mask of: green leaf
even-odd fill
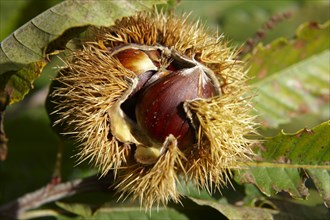
[[[255,90],[256,96],[253,100],[255,108],[263,127],[276,127],[280,124],[289,122],[293,117],[311,112],[317,114],[323,105],[329,105],[329,101],[326,97],[330,95],[329,84],[329,79],[328,75],[330,70],[329,57],[329,33],[330,21],[323,25],[311,24],[311,23],[302,25],[297,32],[297,38],[291,42],[282,38],[277,40],[266,46],[259,45],[252,54],[247,57],[251,66],[249,73],[255,79],[251,82]]]
[[[81,193],[70,198],[65,199],[60,202],[56,202],[56,205],[65,211],[62,215],[54,214],[60,219],[72,219],[67,216],[77,215],[77,219],[151,219],[200,219],[207,214],[212,219],[221,219],[222,215],[216,211],[208,207],[198,206],[189,199],[183,197],[180,204],[176,204],[170,201],[167,207],[161,205],[158,207],[153,207],[150,211],[146,211],[143,206],[142,208],[138,201],[131,201],[129,197],[126,201],[118,201],[118,198],[113,191],[106,191],[102,191]],[[196,188],[189,184],[185,190],[189,190],[192,195],[198,198],[205,199],[213,199],[210,195],[203,191],[199,197],[196,193]],[[54,212],[59,209],[53,208]],[[195,192],[191,192],[191,190],[195,190]],[[68,211],[70,213],[63,214]]]
[[[311,207],[304,205],[296,204],[289,201],[281,200],[273,200],[274,206],[272,209],[270,208],[257,207],[241,206],[229,204],[225,204],[214,201],[201,199],[191,198],[191,200],[202,206],[208,206],[212,207],[217,210],[223,214],[229,219],[267,219],[271,220],[276,219],[291,220],[298,219],[296,220],[309,219],[313,220],[316,219],[323,219],[327,218],[328,214],[326,209],[320,205],[315,206]]]
[[[166,207],[153,208],[150,212],[146,212],[140,207],[138,205],[132,206],[128,204],[125,205],[121,204],[111,205],[111,204],[103,206],[103,207],[98,209],[94,214],[90,207],[91,206],[80,204],[69,204],[61,203],[60,207],[66,210],[79,215],[79,219],[97,220],[98,219],[118,219],[129,220],[140,219],[138,220],[166,219],[170,220],[173,219],[184,220],[188,220],[188,217],[175,210],[174,208]],[[67,218],[63,216],[57,219],[73,219],[71,218]]]
[[[308,190],[304,183],[306,178],[305,171],[314,182],[326,204],[330,205],[330,192],[329,187],[330,173],[330,141],[329,137],[330,131],[330,120],[312,129],[305,129],[293,134],[287,134],[283,132],[277,136],[266,140],[258,146],[259,162],[247,162],[248,168],[243,169],[236,173],[236,180],[242,183],[253,183],[265,194],[269,196],[278,192],[283,191],[287,192],[292,196],[298,198],[306,198],[308,195]]]
[[[14,32],[1,42],[0,55],[0,86],[1,96],[8,96],[11,103],[19,101],[28,93],[34,80],[38,77],[43,67],[46,63],[46,55],[58,49],[62,49],[71,38],[81,32],[83,27],[90,25],[101,26],[108,26],[114,24],[115,20],[125,16],[129,16],[139,11],[149,9],[155,4],[164,3],[164,0],[132,1],[134,0],[116,1],[81,1],[67,0],[55,6],[36,17]]]
[[[222,204],[215,201],[191,198],[191,200],[202,206],[205,205],[210,206],[217,210],[223,214],[229,219],[273,219],[273,215],[277,214],[278,212],[279,211],[269,209],[253,207],[246,207],[236,206],[229,204]]]
[[[330,207],[330,171],[329,169],[325,170],[314,169],[310,168],[311,169],[307,169],[307,172],[310,177],[313,181],[317,189],[324,201],[327,207]]]
[[[259,44],[250,55],[249,53],[245,58],[250,64],[249,76],[255,77],[254,82],[256,82],[280,71],[296,63],[309,57],[322,52],[328,49],[330,44],[329,39],[330,21],[329,21],[322,25],[314,23],[305,23],[299,26],[296,32],[296,38],[293,40],[289,40],[285,38],[279,38],[266,45]]]
[[[34,80],[38,78],[45,64],[44,62],[34,62],[36,63],[32,63],[28,64],[23,68],[16,72],[12,71],[7,72],[0,75],[0,91],[4,91],[0,92],[1,98],[5,99],[9,99],[9,104],[20,101],[29,90],[33,88],[33,84]],[[5,97],[7,98],[2,98]]]
[[[74,203],[75,204],[69,203],[57,202],[56,205],[65,210],[80,216],[89,217],[87,216],[92,216],[93,212],[94,212],[92,207],[84,204]]]
[[[287,134],[282,131],[280,134],[272,138],[263,145],[267,149],[262,155],[266,161],[292,164],[301,165],[321,166],[329,167],[330,157],[330,142],[329,138],[330,130],[330,121],[327,121],[316,127],[312,129],[304,129],[293,134]]]

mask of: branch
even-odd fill
[[[31,209],[36,208],[47,203],[51,202],[71,196],[80,193],[90,191],[100,191],[109,189],[109,181],[108,181],[111,177],[107,176],[100,178],[97,176],[94,176],[83,179],[79,179],[58,184],[49,184],[33,192],[26,194],[19,198],[0,207],[0,217],[2,216],[7,218],[16,219],[20,218],[27,210]]]
[[[7,143],[8,139],[7,139],[3,128],[3,124],[4,112],[6,108],[6,107],[9,103],[9,97],[6,95],[1,91],[0,92],[0,161],[4,161],[6,159],[7,153]]]

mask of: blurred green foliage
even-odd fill
[[[177,12],[187,12],[192,11],[193,17],[200,17],[203,22],[207,21],[207,25],[212,27],[215,31],[217,30],[222,33],[235,44],[240,43],[244,43],[248,38],[253,37],[255,34],[272,16],[287,12],[291,13],[291,17],[281,23],[279,23],[271,30],[267,33],[264,42],[269,42],[278,37],[292,37],[295,33],[296,29],[302,22],[313,21],[322,23],[329,19],[330,15],[329,6],[329,1],[317,0],[313,1],[303,0],[267,0],[263,1],[255,0],[236,0],[234,1],[181,1],[181,3],[177,9]]]

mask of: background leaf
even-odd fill
[[[76,219],[85,219],[94,220],[101,219],[121,219],[130,220],[139,219],[143,220],[156,219],[166,219],[170,220],[173,219],[184,220],[188,220],[189,218],[183,214],[179,213],[179,212],[172,208],[164,208],[166,207],[155,208],[151,210],[153,214],[152,217],[149,212],[144,212],[143,208],[139,207],[136,203],[135,205],[130,205],[126,203],[118,204],[120,205],[114,203],[105,205],[101,208],[100,208],[94,213],[92,213],[92,210],[86,214],[86,210],[90,210],[90,207],[79,204],[69,204],[61,203],[60,206],[68,211],[70,211],[79,214],[79,217]],[[60,219],[71,219],[73,218],[68,218],[64,216],[57,218]]]
[[[310,220],[319,219],[324,219],[329,213],[325,207],[323,201],[319,199],[318,193],[313,189],[310,190],[310,195],[308,199],[309,201],[289,199],[285,194],[269,198],[263,196],[257,188],[253,185],[248,184],[242,185],[232,182],[231,187],[221,189],[221,193],[217,192],[210,196],[206,190],[198,190],[190,183],[187,185],[183,184],[181,192],[183,195],[199,205],[204,206],[211,207],[223,214],[226,219],[291,219],[289,220],[298,219],[312,219]]]
[[[150,220],[167,219],[184,220],[188,219],[193,220],[197,220],[203,218],[206,212],[209,218],[222,220],[224,216],[220,213],[210,207],[204,206],[199,206],[189,199],[183,198],[181,199],[182,204],[175,204],[171,201],[167,207],[162,206],[158,207],[153,207],[150,212],[145,210],[136,202],[128,200],[124,201],[117,201],[118,197],[111,192],[110,193],[104,192],[97,192],[93,193],[86,193],[75,196],[56,203],[56,208],[49,209],[58,211],[52,214],[59,219],[119,219],[126,220],[143,219]],[[29,211],[33,214],[34,211]],[[75,216],[71,217],[73,213]],[[30,215],[28,211],[27,215]]]
[[[310,130],[306,129],[300,131],[294,134],[288,134],[282,133],[275,137],[268,140],[260,146],[258,154],[262,157],[260,163],[253,163],[248,162],[249,168],[241,170],[236,173],[236,179],[241,183],[253,183],[264,193],[269,196],[282,191],[288,192],[292,197],[305,198],[308,196],[308,190],[305,185],[305,180],[307,177],[304,172],[299,169],[304,169],[306,172],[316,184],[318,189],[326,204],[330,205],[329,196],[330,198],[329,183],[330,140],[328,136],[330,132],[330,120]]]
[[[225,215],[228,219],[273,219],[272,216],[278,213],[278,211],[269,209],[258,208],[254,207],[241,207],[235,206],[228,204],[221,204],[217,202],[208,200],[204,200],[192,198],[193,201],[200,205],[205,205],[210,206],[214,208]]]
[[[282,38],[276,40],[270,44],[265,46],[259,45],[248,58],[251,68],[249,71],[250,76],[255,78],[252,84],[256,91],[256,96],[253,100],[255,108],[263,127],[276,127],[280,124],[289,122],[292,118],[302,114],[311,113],[318,114],[324,120],[320,111],[321,107],[325,105],[329,105],[330,88],[329,87],[330,80],[329,75],[330,68],[329,59],[329,27],[330,21],[324,25],[310,24],[312,23],[302,25],[297,32],[297,38],[291,42]],[[330,117],[328,114],[326,118]]]
[[[261,42],[268,43],[279,37],[284,37],[291,38],[293,37],[298,26],[302,23],[310,21],[321,23],[323,23],[328,20],[330,15],[329,6],[329,1],[290,0],[282,1],[255,1],[251,5],[251,1],[243,0],[227,1],[229,0],[215,1],[210,0],[204,1],[202,5],[199,1],[189,0],[180,1],[180,2],[176,9],[179,14],[186,11],[193,11],[193,17],[199,17],[202,21],[207,23],[208,28],[211,28],[212,31],[219,31],[219,33],[224,33],[227,38],[235,45],[243,44],[248,39],[254,37],[257,31],[261,29],[273,16],[286,12],[291,14],[291,16],[283,21],[272,27],[272,29],[268,30],[265,37]]]
[[[290,220],[300,219],[298,220],[308,219],[312,220],[317,219],[325,219],[328,215],[327,211],[320,206],[314,207],[303,206],[298,204],[293,203],[289,201],[278,200],[274,200],[276,210],[275,208],[271,208],[240,206],[229,204],[222,204],[218,202],[214,201],[199,199],[192,198],[192,202],[193,201],[200,205],[209,206],[217,210],[225,215],[229,219],[260,219],[271,220],[275,219]]]
[[[322,52],[328,49],[330,45],[329,38],[330,22],[329,21],[322,25],[317,23],[305,23],[299,26],[296,32],[294,41],[283,37],[276,39],[272,42],[264,46],[260,44],[256,47],[254,51],[246,57],[251,66],[248,73],[251,78],[251,83],[256,82],[280,71],[300,61]]]

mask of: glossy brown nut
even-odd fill
[[[192,100],[198,98],[206,98],[214,96],[216,93],[215,89],[211,81],[201,68],[197,66],[185,69],[184,69],[165,76],[144,88],[139,95],[138,98],[135,110],[136,118],[138,126],[154,141],[162,144],[168,135],[172,134],[178,141],[179,148],[183,149],[189,146],[195,142],[195,131],[183,107],[183,103],[188,100]]]

